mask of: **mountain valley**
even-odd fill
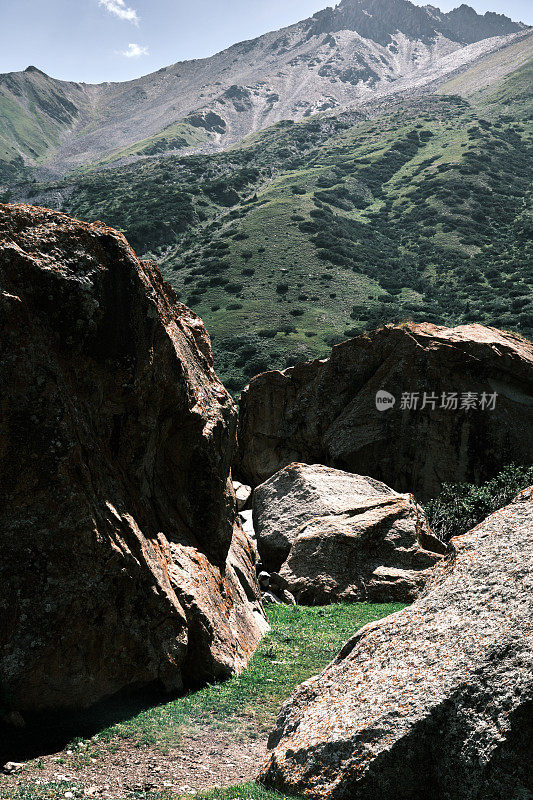
[[[533,322],[530,200],[532,32],[498,15],[479,16],[465,5],[447,14],[399,0],[346,1],[284,31],[238,45],[208,60],[174,66],[132,83],[93,87],[55,82],[36,69],[0,78],[0,106],[3,110],[0,200],[53,207],[89,221],[100,220],[124,232],[138,253],[154,258],[183,301],[203,317],[213,339],[216,369],[234,394],[256,373],[327,354],[333,343],[389,321],[422,320],[449,325],[476,321],[532,336]],[[26,108],[24,119],[16,113],[15,103]]]

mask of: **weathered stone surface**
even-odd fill
[[[236,498],[238,511],[244,510],[248,508],[251,500],[252,491],[250,487],[237,481],[233,481],[233,486]]]
[[[437,494],[443,482],[466,481],[483,482],[511,461],[529,463],[533,446],[533,344],[515,335],[479,325],[467,325],[451,329],[428,324],[412,324],[403,326],[389,326],[369,334],[364,334],[334,347],[329,359],[301,364],[282,372],[270,371],[254,378],[242,394],[240,407],[239,452],[236,467],[239,478],[256,487],[290,462],[320,463],[379,479],[398,491],[413,491],[419,500]],[[475,393],[498,394],[495,410],[440,408],[442,393]],[[376,409],[376,393],[383,389],[396,397],[396,405],[382,412]],[[419,393],[420,398],[417,410],[401,410],[402,393]],[[436,396],[436,408],[429,404],[421,410],[424,392]]]
[[[301,525],[308,522],[314,517],[341,513],[354,507],[357,498],[367,498],[389,495],[392,491],[384,484],[372,479],[336,470],[317,464],[312,465],[293,463],[278,472],[256,489],[253,496],[253,520],[261,558],[268,572],[277,571],[287,558]]]
[[[272,592],[267,590],[268,591],[263,592],[262,596],[262,600],[265,605],[282,605],[283,603],[281,599],[277,595]]]
[[[410,607],[358,631],[324,672],[301,685],[283,706],[268,744],[270,751],[260,779],[269,786],[290,794],[339,800],[526,800],[533,790],[533,494],[530,488],[467,534],[452,540],[452,550],[436,571],[427,592]]]
[[[250,539],[255,542],[256,538],[255,531],[253,523],[253,513],[252,509],[247,509],[240,512],[240,516],[242,523],[243,529]]]
[[[254,491],[254,518],[261,561],[272,573],[271,586],[291,593],[300,604],[320,604],[345,601],[410,602],[418,595],[428,579],[430,570],[440,559],[446,548],[431,532],[424,514],[411,495],[400,495],[377,480],[321,466],[294,463],[281,470]]]
[[[411,602],[418,596],[430,577],[433,568],[441,559],[447,547],[431,534],[424,514],[411,495],[390,495],[378,498],[359,499],[347,513],[315,518],[300,528],[293,543],[288,557],[279,572],[280,586],[291,592],[299,603],[317,605],[335,602]],[[421,543],[423,539],[430,550],[424,549]]]
[[[157,683],[176,688],[187,682],[223,677],[243,668],[265,630],[251,544],[235,519],[235,500],[229,475],[235,428],[234,404],[214,374],[209,339],[200,318],[180,304],[153,264],[139,261],[122,236],[99,223],[90,226],[49,210],[0,205],[0,545],[0,701],[23,713],[52,708],[83,707],[122,688]]]

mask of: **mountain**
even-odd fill
[[[48,132],[49,156],[38,156],[45,166],[4,182],[0,201],[21,201],[63,210],[87,221],[100,220],[123,231],[139,254],[154,258],[183,301],[203,317],[213,340],[216,370],[235,393],[257,372],[328,354],[331,344],[387,321],[427,321],[451,326],[475,321],[531,336],[533,332],[531,176],[533,32],[525,29],[465,45],[443,37],[459,14],[473,18],[465,6],[447,15],[394,0],[378,7],[408,11],[412,25],[432,19],[433,33],[425,28],[418,34],[428,39],[409,40],[407,33],[391,35],[402,48],[406,77],[379,81],[369,93],[362,81],[352,84],[329,75],[331,91],[346,92],[346,103],[315,114],[302,109],[290,119],[296,97],[313,98],[316,71],[306,66],[308,85],[303,81],[300,62],[293,68],[291,88],[278,96],[288,114],[270,126],[246,104],[238,88],[230,91],[223,114],[232,124],[223,130],[220,107],[212,104],[189,114],[187,123],[176,123],[176,137],[189,138],[183,152],[166,149],[167,134],[158,134],[141,148],[138,142],[114,161],[110,155],[67,174],[50,177],[50,168],[75,147],[72,133],[90,107],[87,86],[61,93],[51,80],[35,69],[16,77],[40,90],[42,103],[54,104],[58,124]],[[339,41],[370,49],[385,47],[352,31],[314,34],[315,24],[355,24],[360,3],[350,2],[289,29],[319,53],[327,36],[338,44],[327,44],[332,69],[343,61]],[[229,50],[238,63],[232,69],[255,69],[250,53],[277,38],[270,36]],[[441,46],[450,51],[419,71],[407,53],[436,53]],[[221,150],[237,134],[237,117],[261,128]],[[481,35],[491,25],[515,25],[495,15],[477,17]],[[97,128],[76,138],[84,158],[88,158],[87,139]],[[22,127],[30,142],[40,127],[28,124]],[[65,103],[76,98],[79,116]],[[206,95],[221,90],[208,85],[200,92]],[[126,87],[115,85],[116,98]]]
[[[448,13],[444,13],[434,6],[417,7],[405,0],[389,0],[385,3],[380,0],[344,0],[335,8],[330,8],[315,14],[309,27],[309,36],[342,31],[356,31],[362,36],[384,46],[392,44],[399,32],[411,40],[420,40],[427,44],[433,43],[440,37],[462,44],[474,43],[483,39],[515,32],[524,26],[511,20],[503,15],[488,12],[483,16],[478,15],[472,8],[464,4]]]
[[[234,46],[210,58],[178,63],[142,78],[129,82],[91,85],[54,80],[36,68],[0,76],[0,182],[6,183],[24,176],[27,167],[40,167],[39,175],[64,174],[76,167],[150,157],[163,153],[219,150],[283,119],[299,120],[318,113],[331,113],[359,107],[398,93],[404,95],[424,91],[491,52],[505,47],[524,34],[525,26],[493,12],[481,16],[465,4],[446,14],[431,6],[419,7],[405,0],[345,0],[334,9],[328,9],[292,26]]]

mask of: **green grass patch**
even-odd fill
[[[210,685],[198,691],[143,711],[128,720],[104,729],[98,736],[98,743],[109,743],[118,738],[129,739],[139,744],[166,747],[179,743],[180,737],[194,726],[209,727],[231,731],[232,737],[247,736],[265,736],[272,727],[280,707],[296,686],[322,670],[332,659],[348,639],[365,624],[388,615],[403,607],[399,604],[352,604],[320,607],[282,606],[272,608],[267,611],[272,630],[263,640],[246,670],[239,676],[222,683]]]
[[[122,722],[103,728],[89,739],[74,737],[66,748],[74,753],[68,757],[68,765],[62,758],[57,761],[58,772],[81,769],[117,751],[126,739],[129,745],[165,752],[179,745],[182,736],[213,728],[223,731],[234,741],[238,742],[266,736],[273,727],[280,708],[296,686],[320,672],[337,654],[346,641],[366,624],[382,618],[403,608],[402,604],[376,604],[356,603],[332,605],[322,607],[276,606],[267,609],[271,630],[264,638],[246,670],[239,676],[164,703],[158,704],[130,716],[123,709],[121,713]],[[31,767],[31,774],[24,769],[16,775],[16,781],[0,778],[0,800],[57,800],[70,791],[74,797],[83,797],[84,784],[74,779],[52,783],[38,782],[39,761]],[[270,792],[252,782],[242,786],[197,793],[198,800],[283,800],[286,796]],[[137,800],[175,800],[179,797],[191,797],[168,790],[161,792],[140,792],[127,795]]]
[[[250,782],[243,785],[195,793],[177,793],[170,790],[159,792],[130,792],[127,797],[133,800],[190,800],[194,798],[198,800],[291,800],[291,796],[268,790],[256,783]],[[74,785],[69,782],[47,783],[38,784],[32,781],[22,786],[5,789],[0,785],[0,800],[64,800],[67,793],[69,797],[84,797],[84,787],[80,784]],[[111,796],[106,792],[106,797]]]

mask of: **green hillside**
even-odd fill
[[[159,157],[120,168],[85,174],[67,182],[73,190],[64,209],[86,220],[100,219],[124,231],[139,253],[156,257],[167,279],[175,285],[182,300],[203,317],[213,338],[218,372],[235,392],[253,375],[269,367],[284,367],[296,361],[326,354],[333,342],[388,321],[423,320],[449,324],[477,321],[531,335],[533,331],[530,182],[531,168],[531,64],[468,98],[443,94],[391,105],[369,120],[354,112],[331,118],[313,118],[301,123],[282,122],[224,153],[209,156]]]
[[[40,164],[49,152],[58,146],[63,133],[71,127],[79,115],[80,98],[84,98],[82,88],[75,84],[63,84],[56,82],[34,67],[30,67],[23,73],[0,75],[0,184],[9,184],[17,180],[27,179],[31,173],[31,168],[27,164]]]

